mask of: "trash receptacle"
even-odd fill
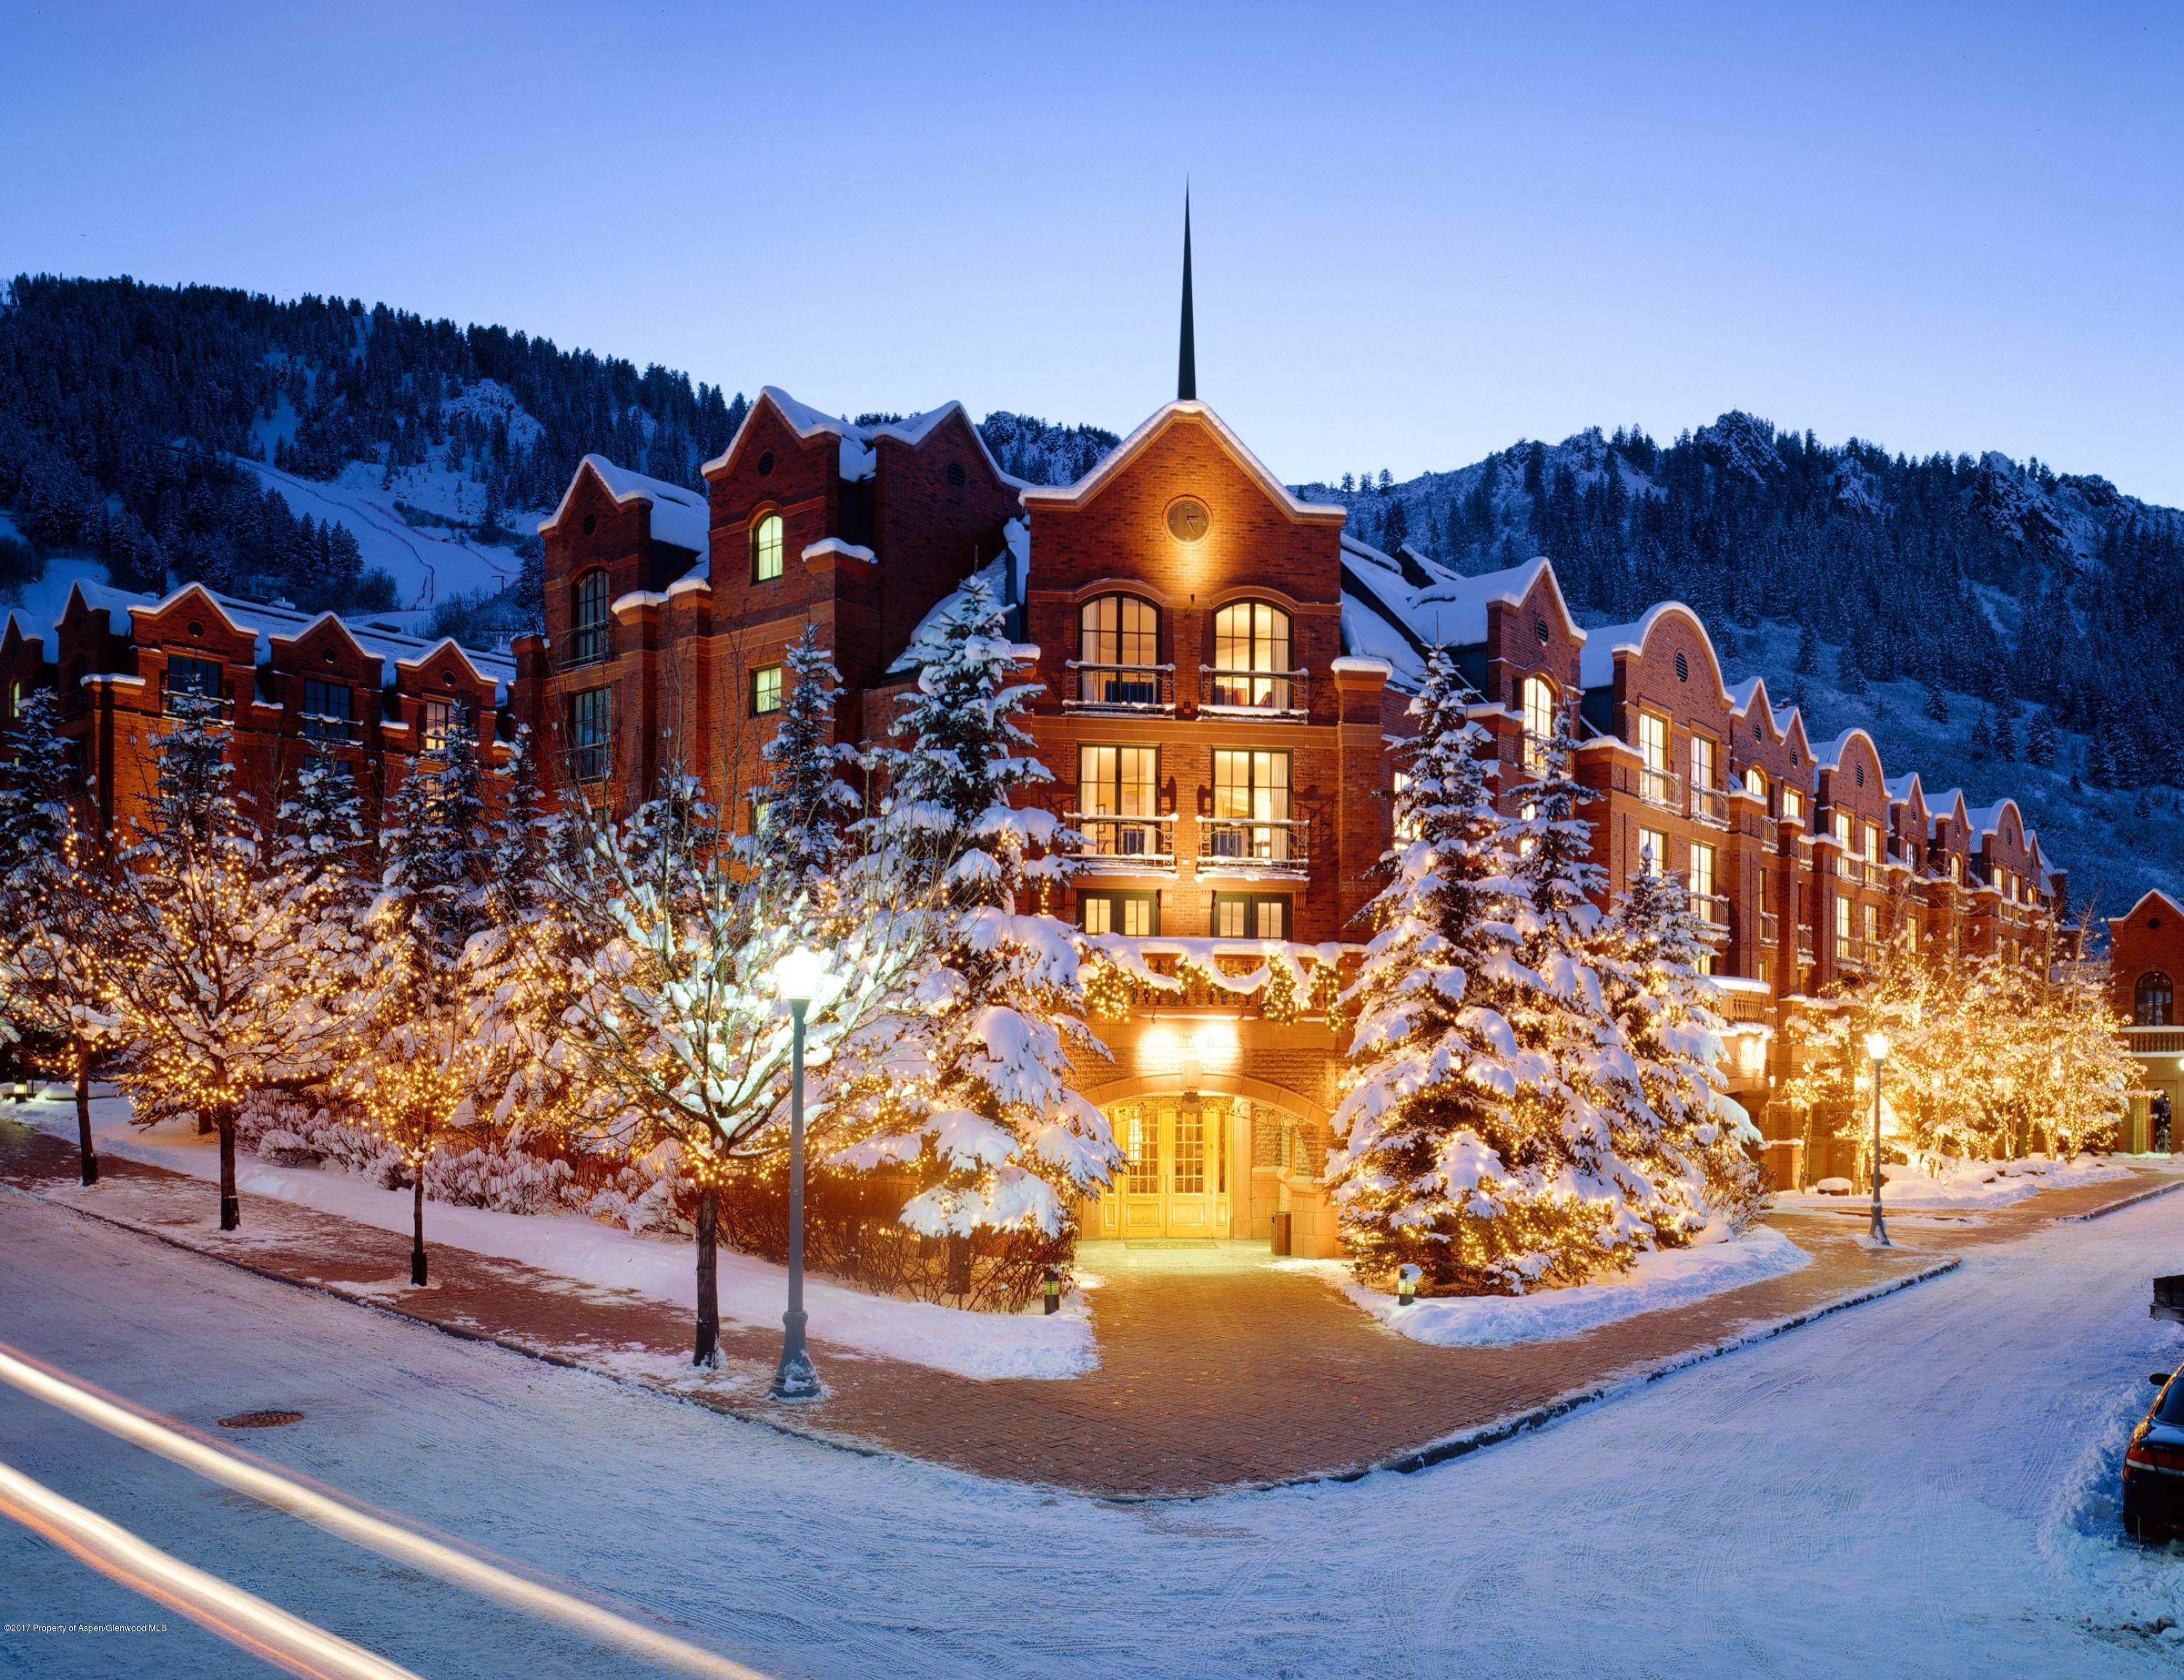
[[[1290,1256],[1292,1253],[1293,1215],[1286,1210],[1273,1215],[1272,1254],[1277,1256]]]

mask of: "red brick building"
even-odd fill
[[[1887,768],[1864,730],[1817,745],[1758,679],[1729,687],[1698,616],[1670,601],[1629,624],[1585,630],[1571,617],[1548,560],[1462,577],[1410,551],[1386,555],[1344,533],[1345,510],[1299,501],[1202,402],[1168,403],[1072,487],[1028,487],[1001,473],[959,404],[873,426],[828,417],[769,388],[695,493],[588,457],[544,524],[547,631],[501,659],[187,588],[159,603],[80,587],[49,643],[13,620],[0,643],[0,684],[58,683],[103,820],[123,816],[140,791],[164,693],[214,684],[254,784],[270,790],[309,749],[337,753],[381,798],[454,701],[535,732],[569,786],[627,808],[677,759],[736,809],[784,693],[783,651],[808,622],[835,652],[844,741],[885,736],[906,677],[896,666],[919,625],[976,572],[1005,604],[1041,693],[1030,727],[1055,782],[1044,795],[1084,836],[1081,872],[1056,911],[1134,949],[1178,988],[1099,1026],[1109,1054],[1078,1071],[1084,1093],[1110,1114],[1130,1162],[1113,1193],[1083,1210],[1087,1235],[1260,1235],[1285,1210],[1301,1252],[1333,1253],[1334,1225],[1320,1188],[1340,1049],[1316,1003],[1365,932],[1357,920],[1390,835],[1395,733],[1431,647],[1448,647],[1474,685],[1507,798],[1519,790],[1559,708],[1576,708],[1598,860],[1618,886],[1645,862],[1684,874],[1724,939],[1713,967],[1733,1029],[1731,1088],[1772,1136],[1769,1091],[1789,1069],[1778,1030],[1794,1002],[1862,970],[1907,923],[1936,952],[2050,961],[2065,886],[2010,801],[1979,811]]]

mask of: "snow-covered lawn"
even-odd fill
[[[2130,1177],[2131,1169],[2100,1156],[2081,1155],[2067,1160],[2050,1161],[2040,1156],[2008,1162],[1965,1162],[1947,1168],[1938,1176],[1910,1166],[1890,1166],[1885,1170],[1884,1209],[1975,1210],[2007,1206],[2044,1190],[2064,1188]],[[1831,1194],[1809,1190],[1776,1194],[1775,1204],[1781,1206],[1840,1208],[1862,1199],[1855,1193]]]
[[[1629,1271],[1586,1285],[1542,1291],[1528,1296],[1420,1299],[1409,1306],[1357,1282],[1340,1261],[1291,1261],[1284,1264],[1323,1274],[1368,1314],[1411,1339],[1440,1346],[1499,1346],[1566,1338],[1634,1315],[1679,1306],[1799,1269],[1813,1257],[1778,1231],[1762,1226],[1738,1238],[1678,1250],[1641,1254]]]
[[[816,1343],[922,1364],[973,1378],[1067,1378],[1094,1367],[1098,1355],[1082,1301],[1072,1301],[1061,1314],[993,1315],[873,1295],[806,1275],[810,1333]],[[521,1215],[431,1203],[426,1215],[427,1243],[515,1261],[582,1283],[621,1289],[695,1311],[694,1254],[689,1243],[632,1233],[577,1215]],[[412,1227],[410,1192],[385,1189],[336,1170],[279,1166],[241,1153],[237,1174],[241,1191],[331,1213],[380,1229],[407,1234]],[[125,1099],[105,1096],[92,1102],[94,1132],[99,1151],[211,1180],[219,1177],[216,1139],[198,1137],[186,1123],[140,1130],[128,1124]],[[723,1321],[766,1328],[779,1327],[787,1294],[784,1268],[723,1248],[719,1256],[719,1295]],[[44,1097],[13,1114],[72,1139],[76,1127],[72,1101]]]
[[[0,1194],[0,1340],[199,1429],[241,1406],[292,1405],[306,1421],[238,1444],[286,1468],[779,1676],[915,1680],[1129,1675],[1674,1676],[1690,1680],[1863,1675],[2090,1679],[2176,1673],[2183,1639],[2138,1630],[2184,1620],[2184,1548],[2141,1549],[2118,1534],[2111,1495],[2124,1431],[2184,1340],[2145,1316],[2148,1276],[2176,1267],[2178,1218],[2166,1201],[1975,1249],[1950,1276],[1646,1386],[1546,1428],[1424,1471],[1158,1505],[1120,1505],[848,1452],[365,1313]],[[9,1395],[0,1395],[0,1459],[179,1554],[427,1675],[631,1675],[636,1666],[346,1545]],[[226,1680],[247,1671],[231,1649],[185,1626],[152,1645],[0,1633],[0,1667],[75,1680],[155,1661],[162,1680]],[[12,1621],[143,1621],[148,1606],[34,1537],[0,1521],[0,1592]]]

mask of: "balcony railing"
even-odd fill
[[[1729,795],[1726,790],[1718,787],[1694,784],[1691,788],[1691,815],[1699,821],[1713,826],[1726,828],[1729,818]]]
[[[1065,817],[1068,825],[1084,837],[1075,853],[1084,866],[1091,869],[1173,871],[1175,862],[1173,839],[1175,819],[1173,815],[1137,815],[1072,812]]]
[[[1306,820],[1270,820],[1214,817],[1199,819],[1199,867],[1201,871],[1231,871],[1241,873],[1305,873],[1307,865]]]
[[[1307,673],[1302,670],[1284,672],[1201,667],[1201,709],[1218,712],[1240,712],[1258,715],[1297,718],[1306,715]]]
[[[1836,940],[1836,961],[1839,967],[1863,969],[1870,965],[1873,961],[1877,942],[1870,942],[1862,937],[1838,935]]]
[[[1640,770],[1638,788],[1641,800],[1646,804],[1680,814],[1682,808],[1682,780],[1672,772],[1649,767]]]
[[[1687,894],[1694,914],[1700,920],[1726,930],[1730,919],[1730,902],[1726,894],[1691,892]]]
[[[168,717],[199,716],[220,725],[232,722],[233,701],[225,695],[211,695],[191,687],[168,687],[162,690],[162,711]]]
[[[575,667],[597,664],[605,660],[609,654],[609,625],[601,623],[579,625],[571,631],[565,663],[565,667]]]
[[[1863,859],[1845,849],[1838,853],[1836,873],[1840,881],[1853,884],[1863,884],[1866,879],[1866,870]]]
[[[348,745],[356,743],[360,738],[360,726],[355,719],[327,715],[305,713],[299,716],[300,734],[308,741],[323,745]]]
[[[1130,712],[1167,713],[1174,709],[1174,667],[1171,665],[1139,665],[1090,664],[1071,660],[1066,668],[1072,674],[1063,702],[1070,709]]]
[[[610,765],[609,743],[578,745],[571,748],[569,755],[571,775],[579,783],[598,782],[606,779]]]
[[[1528,729],[1522,732],[1519,753],[1519,765],[1528,774],[1544,774],[1549,761],[1548,754],[1551,737]]]
[[[1758,941],[1763,950],[1773,951],[1779,943],[1780,934],[1779,916],[1776,913],[1763,911],[1757,915]]]
[[[1813,927],[1809,924],[1802,922],[1797,925],[1796,936],[1797,955],[1802,960],[1811,961],[1815,956],[1815,943]]]

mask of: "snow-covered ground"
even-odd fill
[[[1290,1261],[1283,1264],[1323,1274],[1366,1313],[1412,1339],[1441,1346],[1500,1346],[1566,1338],[1634,1315],[1680,1306],[1803,1267],[1812,1256],[1778,1231],[1760,1226],[1743,1237],[1684,1249],[1657,1251],[1641,1255],[1629,1270],[1591,1283],[1518,1297],[1422,1299],[1401,1307],[1395,1297],[1357,1283],[1340,1261]]]
[[[198,1427],[243,1406],[292,1406],[306,1421],[226,1441],[779,1676],[853,1677],[1198,1675],[1674,1675],[1681,1680],[1850,1675],[2098,1677],[2176,1673],[2183,1640],[2136,1630],[2184,1617],[2184,1549],[2142,1550],[2120,1540],[2110,1494],[2125,1425],[2147,1401],[2146,1373],[2184,1356],[2184,1338],[2145,1316],[2148,1276],[2176,1267],[2180,1227],[2169,1201],[1977,1250],[1951,1276],[1651,1384],[1541,1431],[1422,1472],[1160,1505],[1118,1506],[840,1450],[363,1312],[0,1193],[0,1340]],[[634,1673],[636,1666],[381,1560],[137,1453],[9,1391],[0,1393],[0,1458],[191,1561],[429,1676]],[[153,1641],[0,1633],[0,1665],[70,1679],[156,1666],[164,1680],[251,1673],[234,1652],[187,1626]],[[147,1607],[21,1531],[0,1524],[7,1621],[139,1621]]]
[[[983,1314],[865,1293],[817,1277],[806,1277],[807,1309],[814,1342],[918,1363],[972,1377],[1066,1378],[1096,1364],[1095,1341],[1083,1302],[1072,1299],[1061,1314]],[[621,1289],[695,1310],[694,1251],[689,1243],[637,1234],[576,1215],[521,1215],[432,1203],[426,1209],[426,1243],[521,1262],[582,1283]],[[412,1229],[411,1196],[334,1170],[280,1166],[244,1153],[237,1158],[240,1190],[334,1214],[376,1228],[406,1234]],[[127,1100],[117,1096],[93,1099],[93,1133],[99,1151],[217,1182],[217,1142],[176,1122],[142,1131],[129,1124]],[[779,1326],[786,1297],[785,1270],[762,1260],[723,1249],[718,1259],[719,1304],[724,1321],[764,1328]],[[55,1097],[11,1111],[15,1116],[72,1139],[76,1131],[73,1102]],[[96,1198],[97,1189],[64,1194]]]
[[[2130,1168],[2103,1157],[2084,1154],[2067,1160],[2050,1161],[2041,1156],[2008,1162],[1967,1162],[1947,1167],[1937,1174],[1907,1165],[1884,1169],[1883,1208],[1936,1210],[1992,1209],[2012,1204],[2039,1192],[2130,1177]],[[1848,1192],[1836,1194],[1810,1190],[1776,1194],[1776,1205],[1839,1208],[1866,1199]]]
[[[442,465],[418,466],[397,475],[392,486],[382,489],[380,468],[353,462],[331,483],[304,479],[248,458],[237,458],[237,465],[280,491],[294,515],[344,524],[358,539],[365,567],[382,569],[394,579],[401,612],[422,611],[459,593],[496,592],[514,581],[521,564],[512,548],[477,544],[449,527],[410,524],[394,506],[398,501],[443,517],[472,521],[483,513],[483,490]],[[506,523],[517,534],[528,535],[543,513],[511,510]],[[393,620],[410,628],[409,620],[397,614]]]

